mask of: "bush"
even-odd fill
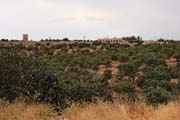
[[[63,41],[69,41],[69,39],[67,38],[63,38]]]
[[[22,56],[12,52],[8,53],[0,53],[0,73],[1,71],[0,78],[0,98],[3,99],[7,100],[12,101],[20,97],[22,97],[26,98],[26,100],[43,102],[47,102],[50,100],[48,99],[52,97],[53,88],[57,82],[57,80],[52,71],[45,62],[36,60],[36,59],[29,57]]]
[[[136,68],[132,63],[124,63],[126,64],[122,64],[118,66],[119,72],[117,76],[119,80],[123,80],[125,79],[123,78],[128,76],[128,81],[135,82],[135,78]]]
[[[153,68],[152,67],[146,68],[146,69],[144,73],[139,79],[137,82],[137,84],[140,85],[138,86],[143,88],[148,87],[155,87],[157,86],[165,88],[167,90],[171,90],[170,77],[170,72],[168,68],[163,66],[157,66]]]
[[[84,69],[80,69],[75,67],[70,67],[65,72],[63,67],[59,68],[52,69],[45,61],[32,57],[23,56],[12,52],[7,53],[1,52],[0,55],[0,73],[1,71],[0,78],[0,98],[5,100],[12,101],[16,100],[18,98],[23,98],[29,102],[45,102],[53,105],[56,107],[61,107],[60,109],[65,108],[74,102],[92,102],[96,100],[96,97],[99,97],[105,100],[112,100],[111,92],[108,86],[107,80],[103,78],[94,78],[90,75]],[[57,63],[56,66],[57,68]]]
[[[130,82],[123,81],[119,81],[114,87],[114,91],[118,93],[134,93],[135,92],[135,88],[133,84]]]
[[[149,87],[145,89],[143,93],[145,96],[148,103],[156,106],[156,105],[161,104],[164,103],[162,104],[167,104],[170,99],[169,93],[165,90],[160,87],[155,88],[153,87]]]
[[[131,82],[123,81],[119,81],[113,88],[114,91],[118,93],[119,93],[120,97],[119,95],[120,98],[118,99],[123,102],[128,102],[126,101],[130,102],[133,102],[137,100],[137,97],[135,93],[135,87]]]
[[[97,99],[98,97],[104,100],[112,100],[112,97],[111,92],[108,86],[108,82],[106,79],[102,78],[94,78],[86,72],[83,70],[75,68],[70,68],[72,69],[68,69],[65,73],[62,71],[60,76],[58,76],[58,81],[59,79],[56,96],[56,100],[57,102],[62,100],[62,98],[65,100],[67,100],[61,102],[60,106],[67,105],[67,106],[74,102],[92,102],[96,101],[96,97]],[[73,70],[75,69],[76,71]]]
[[[98,41],[93,41],[92,44],[94,46],[98,46],[102,44],[102,42]]]
[[[107,79],[111,79],[112,77],[112,70],[107,70],[105,71],[104,72],[104,77]]]
[[[127,62],[129,60],[129,56],[124,54],[125,55],[119,55],[118,58],[120,62]]]

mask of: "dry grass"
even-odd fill
[[[101,102],[97,104],[92,104],[86,105],[83,107],[79,107],[75,105],[68,109],[64,112],[64,116],[70,120],[180,120],[180,103],[170,103],[167,105],[162,105],[155,109],[155,108],[149,106],[143,105],[145,104],[131,105],[113,104],[105,103]]]
[[[100,102],[97,104],[89,104],[79,107],[79,105],[72,105],[71,107],[64,111],[63,116],[68,119],[65,120],[180,120],[180,103],[170,103],[167,105],[162,105],[155,109],[155,108],[148,106],[144,104],[131,105],[125,104],[121,104],[115,103],[115,104]],[[55,118],[57,117],[55,113],[52,109],[52,108],[46,105],[40,104],[36,104],[28,105],[22,102],[17,102],[13,104],[12,104],[5,102],[0,102],[0,120],[56,120]]]
[[[28,105],[23,102],[17,102],[12,104],[5,102],[0,102],[0,120],[51,120],[53,117],[54,112],[51,107],[50,107],[46,105],[40,104],[36,104]]]

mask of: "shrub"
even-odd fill
[[[124,54],[125,55],[121,54],[123,55],[119,55],[118,58],[120,62],[127,62],[129,60],[129,56]]]
[[[161,104],[164,103],[162,104],[167,104],[170,99],[169,93],[164,89],[160,87],[155,87],[157,88],[151,87],[149,87],[145,89],[143,93],[145,96],[148,103],[156,106],[156,105]]]
[[[8,53],[0,53],[0,73],[1,71],[0,78],[0,98],[12,101],[19,97],[23,97],[31,101],[47,102],[50,100],[48,99],[52,97],[52,90],[55,85],[57,82],[57,80],[53,73],[53,72],[44,61],[39,61],[33,58],[29,57],[22,56],[12,52]]]
[[[135,92],[135,88],[133,84],[130,82],[123,81],[119,81],[114,87],[114,91],[118,93],[134,93]]]
[[[103,44],[99,41],[93,41],[92,44],[93,46],[97,46]]]
[[[107,70],[105,71],[104,72],[104,77],[107,79],[111,79],[112,77],[112,70]]]
[[[128,102],[126,101],[131,102],[132,102],[136,101],[137,97],[135,93],[135,87],[131,82],[123,81],[119,81],[113,88],[114,91],[118,93],[119,93],[120,97],[119,95],[120,98],[118,99],[123,102]]]
[[[123,80],[125,76],[126,78],[128,75],[128,80],[132,82],[135,82],[135,78],[136,68],[132,63],[124,63],[126,64],[122,64],[118,66],[119,72],[117,76],[119,80]]]
[[[145,72],[144,73],[139,79],[137,82],[139,86],[143,88],[144,87],[150,87],[155,86],[153,87],[160,86],[167,89],[168,90],[172,89],[171,88],[170,81],[170,73],[169,69],[166,68],[168,67],[161,66],[157,66],[153,68],[152,67],[146,68]]]
[[[63,41],[69,41],[69,39],[67,38],[63,38]]]

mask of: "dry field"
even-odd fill
[[[25,103],[21,102],[17,102],[13,104],[5,103],[6,102],[1,102],[0,107],[0,120],[180,120],[180,103],[170,103],[167,105],[162,105],[155,109],[155,108],[148,106],[144,104],[131,105],[129,104],[115,104],[99,102],[98,104],[88,104],[80,107],[79,105],[73,105],[69,108],[63,112],[63,117],[66,119],[61,119],[57,117],[57,114],[53,111],[51,107],[47,106],[48,105],[38,104],[26,105]]]
[[[167,105],[162,105],[155,109],[155,108],[143,104],[131,105],[112,104],[111,104],[100,102],[101,103],[87,105],[83,107],[78,107],[75,105],[65,111],[64,116],[69,120],[180,120],[180,103],[170,103]]]
[[[27,105],[23,102],[17,102],[12,104],[5,102],[0,102],[0,120],[53,120],[54,116],[56,116],[52,108],[46,105],[41,104],[37,104]]]

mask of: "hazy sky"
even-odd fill
[[[161,37],[165,38],[180,39],[180,0],[0,0],[0,38],[11,38],[21,39],[21,35],[24,33],[28,33],[31,39],[36,39],[47,38],[51,35],[51,38],[62,38],[67,37],[71,39],[82,39],[85,34],[87,39],[96,39],[96,38],[109,36],[110,37],[119,37],[131,35],[139,35],[146,39],[156,39]]]

